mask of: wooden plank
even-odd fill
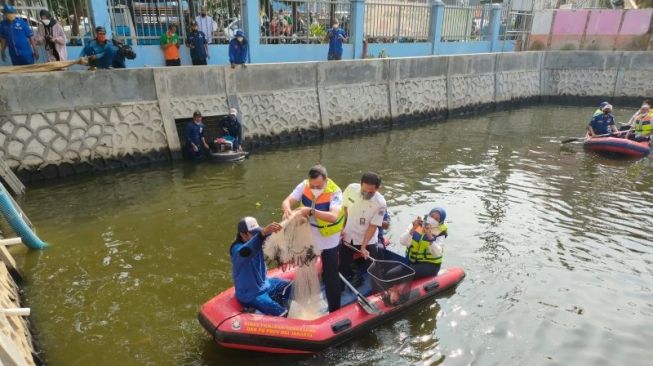
[[[13,257],[9,252],[5,246],[0,246],[0,260],[6,265],[7,269],[12,276],[16,282],[20,282],[23,280],[23,276],[19,270]]]
[[[19,237],[15,237],[17,238],[1,239],[0,240],[0,246],[7,246],[11,245],[22,244],[22,239]]]
[[[7,165],[1,157],[0,159],[0,178],[7,184],[14,194],[18,195],[22,195],[25,191],[25,187],[22,183],[14,173]]]

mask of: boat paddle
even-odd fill
[[[591,138],[604,137],[606,137],[618,135],[632,131],[630,129],[628,130],[620,131],[612,133],[605,134],[592,136]],[[561,140],[561,144],[564,144],[577,141],[585,140],[587,136],[582,136],[584,137],[578,137],[566,139],[562,141]]]
[[[365,297],[348,281],[346,279],[340,272],[339,274],[340,278],[351,291],[356,295],[358,304],[369,314],[378,315],[384,314],[377,306],[372,303]]]

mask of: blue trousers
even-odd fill
[[[243,306],[252,307],[267,315],[280,316],[285,316],[288,310],[280,304],[283,300],[287,300],[290,294],[290,289],[286,287],[290,286],[290,282],[279,278],[271,278],[267,280],[269,281],[269,290],[258,296],[253,300],[249,302],[241,302]]]

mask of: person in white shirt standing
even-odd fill
[[[343,205],[346,216],[346,221],[342,237],[343,242],[358,248],[365,259],[371,256],[376,259],[381,259],[382,252],[378,246],[378,231],[382,225],[386,209],[386,202],[384,198],[378,191],[381,185],[381,179],[376,173],[368,172],[361,177],[361,183],[350,184],[345,190],[343,196]],[[352,264],[355,251],[346,245],[341,245],[339,270],[347,279],[351,280],[353,276]],[[360,281],[353,280],[354,287]]]
[[[206,38],[208,44],[213,44],[213,33],[215,29],[214,24],[213,18],[207,15],[207,9],[205,6],[201,8],[201,14],[194,19],[198,25],[199,31],[203,32]]]
[[[283,201],[282,206],[284,220],[292,215],[292,207],[299,205],[300,213],[309,218],[314,241],[321,253],[322,267],[322,279],[324,283],[329,312],[333,312],[339,309],[341,304],[341,283],[338,273],[338,248],[342,229],[344,225],[344,212],[342,208],[342,190],[327,175],[326,168],[320,165],[316,165],[309,170],[307,179],[299,183],[290,195]]]

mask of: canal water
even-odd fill
[[[612,160],[585,153],[579,144],[560,145],[559,141],[568,136],[583,136],[585,122],[594,109],[548,105],[494,113],[344,139],[261,152],[236,165],[197,165],[180,163],[72,178],[30,186],[22,205],[51,247],[42,252],[22,250],[16,255],[26,275],[25,296],[47,365],[386,365],[520,365],[592,365],[613,364],[642,365],[653,358],[653,236],[653,173],[651,160]],[[281,219],[280,203],[316,161],[324,164],[340,187],[359,180],[362,171],[375,170],[383,177],[383,189],[393,221],[388,235],[394,244],[412,219],[438,204],[448,210],[449,228],[444,266],[463,266],[468,276],[454,292],[449,292],[352,341],[314,356],[277,356],[219,349],[196,321],[199,305],[232,285],[228,252],[238,218],[253,214],[262,223]],[[617,111],[621,121],[630,111]]]

